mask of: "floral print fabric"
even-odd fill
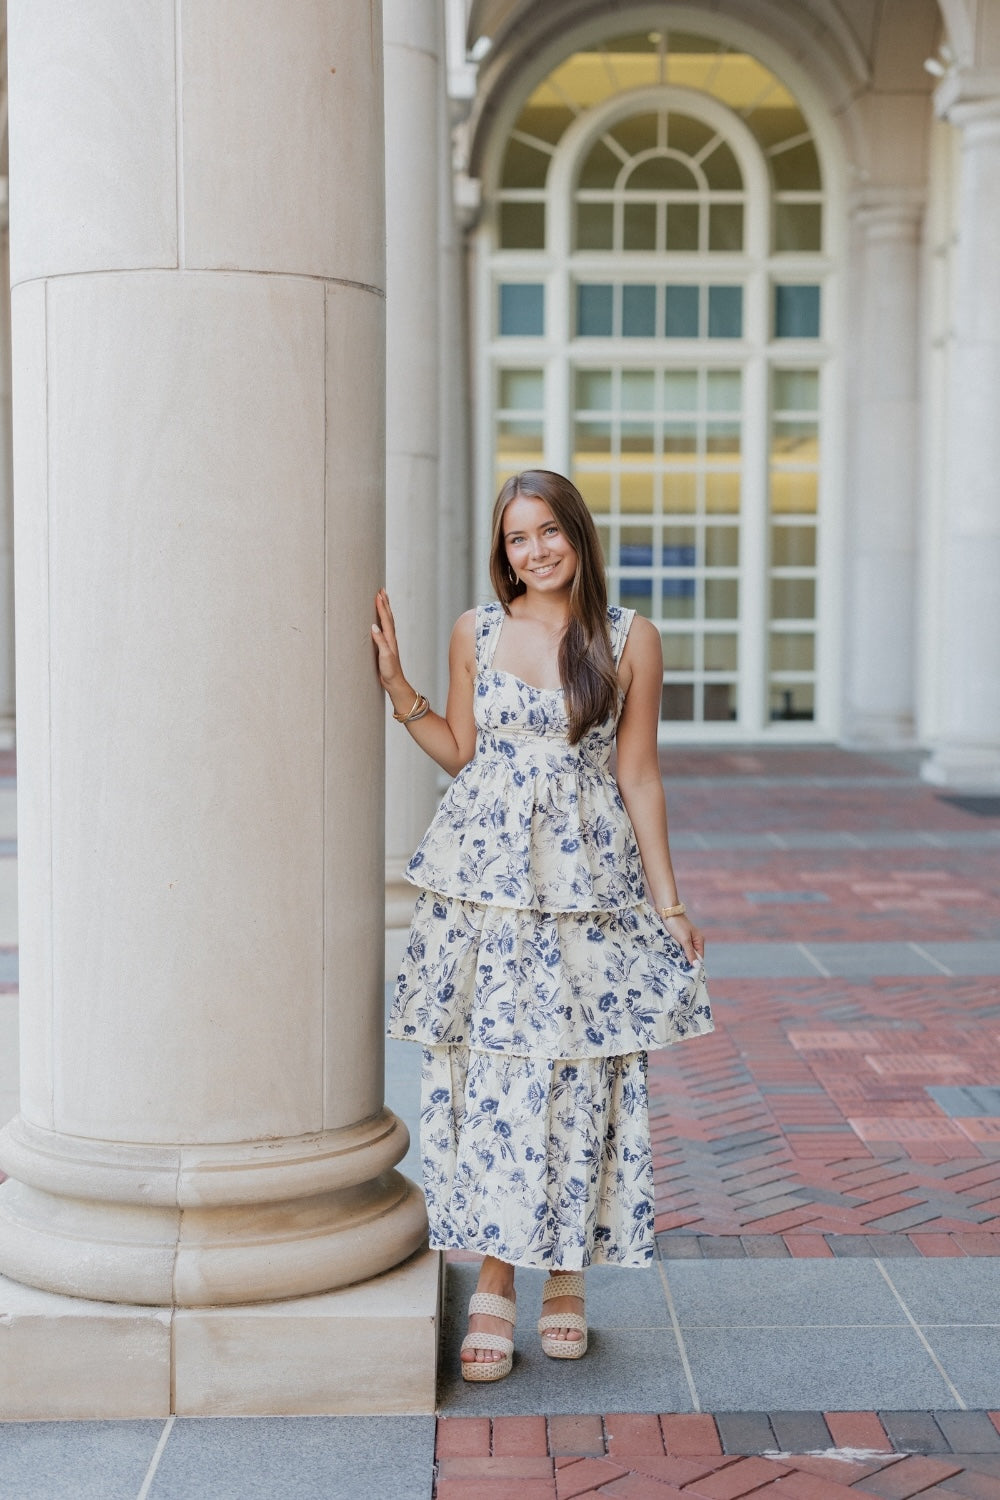
[[[645,1052],[713,1029],[705,983],[646,903],[638,846],[609,766],[619,714],[570,746],[563,692],[538,689],[491,667],[504,616],[499,604],[477,610],[476,753],[449,789],[407,870],[408,878],[421,887],[389,1023],[389,1034],[424,1046],[421,1130],[424,1179],[433,1247],[472,1249],[516,1264],[577,1269],[597,1261],[639,1266],[652,1257],[652,1175],[645,1082]],[[616,660],[621,656],[634,612],[611,607],[608,621]]]

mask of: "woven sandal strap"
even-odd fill
[[[512,1341],[500,1335],[481,1333],[470,1333],[462,1340],[461,1351],[469,1349],[484,1350],[492,1350],[500,1353],[505,1357],[512,1354],[514,1346]]]
[[[571,1313],[567,1314],[551,1314],[542,1316],[538,1321],[538,1331],[542,1333],[553,1328],[567,1328],[577,1330],[582,1334],[587,1332],[587,1324],[585,1318],[577,1314]]]
[[[516,1307],[513,1301],[496,1294],[476,1292],[471,1296],[469,1304],[469,1314],[483,1314],[497,1317],[505,1320],[514,1325],[516,1321]]]
[[[543,1286],[542,1297],[543,1302],[558,1296],[575,1296],[583,1298],[585,1284],[583,1275],[576,1272],[568,1273],[554,1273]]]

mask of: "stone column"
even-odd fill
[[[407,1130],[382,1104],[383,700],[374,675],[368,621],[383,562],[383,166],[380,14],[376,0],[216,0],[82,1],[14,0],[9,9],[19,694],[21,715],[22,1111],[0,1138],[0,1272],[67,1299],[165,1307],[172,1346],[151,1410],[389,1410],[397,1396],[364,1384],[382,1361],[364,1332],[360,1365],[308,1344],[332,1305],[318,1294],[386,1272],[417,1250],[426,1234],[422,1196],[392,1168],[406,1151]],[[268,1302],[272,1326],[234,1315],[212,1323],[228,1305]]]
[[[11,748],[14,743],[15,707],[13,565],[13,483],[11,453],[11,372],[9,279],[9,244],[6,200],[0,206],[0,748]]]
[[[845,739],[851,744],[889,747],[913,742],[915,711],[916,544],[919,480],[919,330],[921,198],[904,190],[887,189],[866,194],[855,207],[858,300],[852,406],[856,445],[847,534],[848,590]]]
[[[385,35],[387,366],[386,395],[386,582],[398,626],[404,666],[410,680],[444,709],[438,696],[439,502],[438,361],[439,357],[438,232],[440,69],[440,18],[437,0],[383,0]],[[413,903],[413,889],[402,880],[402,869],[425,830],[437,802],[437,768],[390,718],[386,763],[386,847],[387,919],[390,926],[408,922]]]
[[[943,596],[941,715],[943,730],[923,771],[926,779],[938,785],[997,791],[1000,787],[1000,278],[997,274],[997,246],[1000,242],[1000,93],[993,74],[965,80],[959,71],[939,90],[937,106],[962,133],[962,158],[953,271],[953,337],[950,349],[945,481],[944,551],[940,561]]]

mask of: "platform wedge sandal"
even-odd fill
[[[513,1344],[512,1340],[494,1333],[473,1332],[466,1334],[461,1346],[461,1352],[471,1349],[500,1351],[502,1357],[498,1360],[461,1362],[463,1380],[473,1382],[493,1382],[504,1378],[510,1373],[512,1366]],[[472,1295],[469,1304],[469,1315],[483,1314],[509,1321],[513,1328],[516,1322],[516,1307],[513,1301],[495,1294],[477,1292]]]
[[[539,1318],[537,1326],[541,1339],[542,1350],[549,1358],[564,1359],[579,1359],[587,1352],[588,1332],[585,1316],[574,1313],[544,1314]],[[553,1272],[543,1288],[542,1297],[543,1303],[556,1297],[573,1296],[585,1300],[584,1276],[577,1272]],[[558,1339],[552,1337],[547,1331],[554,1328],[566,1328],[581,1332],[580,1340]]]

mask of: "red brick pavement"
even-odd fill
[[[553,1418],[442,1418],[437,1425],[435,1500],[583,1500],[599,1496],[638,1500],[741,1500],[745,1496],[790,1500],[906,1500],[915,1495],[983,1500],[1000,1500],[1000,1455],[994,1452],[952,1454],[942,1436],[940,1452],[917,1454],[895,1451],[876,1412],[816,1414],[814,1420],[830,1435],[829,1449],[796,1455],[774,1450],[766,1455],[725,1451],[719,1426],[711,1415],[634,1414]],[[517,1432],[517,1456],[509,1456],[510,1437]],[[986,1434],[991,1430],[985,1413],[976,1418]]]

